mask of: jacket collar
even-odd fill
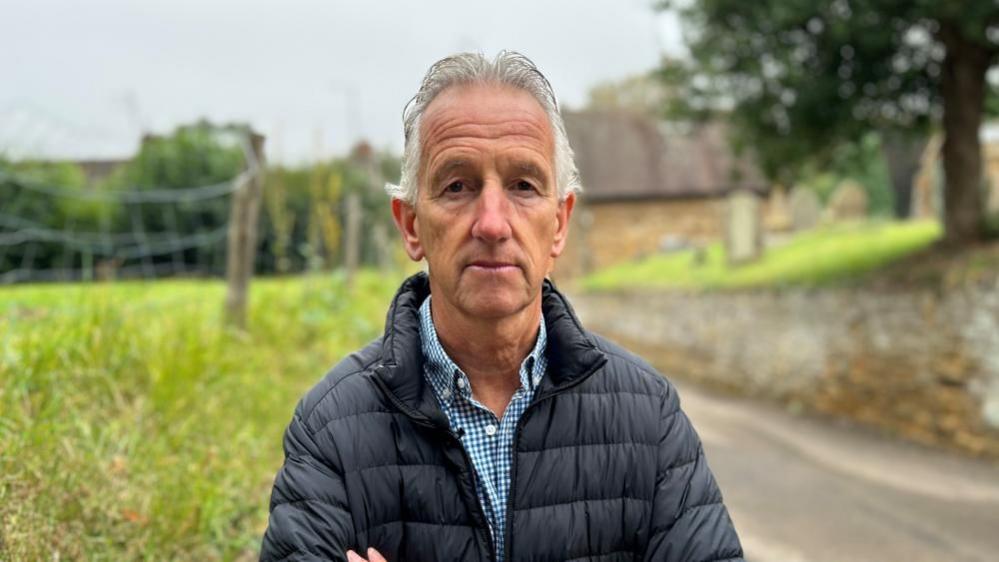
[[[420,335],[420,306],[430,293],[429,279],[426,273],[420,272],[408,278],[402,285],[393,300],[388,312],[382,346],[382,360],[374,369],[376,379],[396,405],[409,415],[445,427],[448,423],[422,373],[423,359]],[[582,327],[564,296],[546,278],[542,290],[542,313],[546,324],[548,369],[535,395],[535,400],[580,382],[605,363],[606,358]]]

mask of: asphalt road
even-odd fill
[[[999,561],[999,466],[890,440],[861,429],[793,415],[766,404],[715,396],[688,385],[678,385],[682,404],[704,442],[708,461],[716,476],[750,562],[861,561]]]

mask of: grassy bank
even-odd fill
[[[692,250],[654,256],[638,261],[607,268],[584,279],[581,285],[588,290],[609,290],[643,288],[718,289],[792,285],[819,286],[857,279],[869,272],[928,247],[941,236],[941,229],[934,221],[897,223],[887,222],[848,224],[825,227],[801,234],[783,245],[767,249],[762,258],[752,263],[738,266],[728,265],[722,244],[714,244],[699,252]]]
[[[401,278],[366,274],[349,294],[341,282],[328,276],[254,282],[248,333],[227,330],[220,324],[224,289],[220,282],[184,281],[0,288],[0,560],[215,560],[254,559],[265,524],[270,486],[282,459],[281,437],[297,399],[342,355],[377,336],[388,301]]]

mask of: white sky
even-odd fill
[[[142,130],[161,132],[203,116],[215,121],[247,121],[267,136],[269,158],[294,163],[346,150],[359,135],[396,152],[401,146],[401,111],[430,63],[458,50],[478,50],[490,55],[503,48],[517,49],[532,58],[547,75],[564,106],[582,105],[592,84],[623,77],[654,68],[661,52],[682,53],[680,29],[673,15],[653,13],[650,0],[439,0],[416,2],[392,1],[288,0],[263,2],[247,0],[0,0],[0,151],[13,156],[73,157],[120,157],[134,153]]]

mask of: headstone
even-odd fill
[[[729,263],[734,264],[746,263],[759,257],[762,247],[762,228],[760,212],[760,202],[756,195],[749,191],[741,190],[733,193],[729,196],[726,221],[726,249]]]
[[[810,229],[816,226],[821,219],[822,207],[818,197],[813,190],[803,187],[796,187],[791,192],[789,205],[793,230],[798,231]]]
[[[942,173],[940,169],[940,153],[942,145],[942,136],[934,135],[928,142],[920,160],[920,166],[913,180],[911,208],[910,216],[917,219],[938,218],[942,207],[941,201]]]
[[[839,221],[863,219],[867,216],[868,198],[863,186],[852,180],[848,179],[840,182],[830,198],[828,205],[828,210],[833,220]]]
[[[986,202],[986,213],[992,216],[999,215],[999,124],[996,128],[997,137],[994,141],[984,143],[983,149],[984,163],[984,173],[987,191]]]
[[[764,226],[767,232],[784,232],[792,229],[793,227],[789,198],[787,194],[787,190],[782,186],[778,185],[774,185],[770,192],[767,203],[764,222]]]

